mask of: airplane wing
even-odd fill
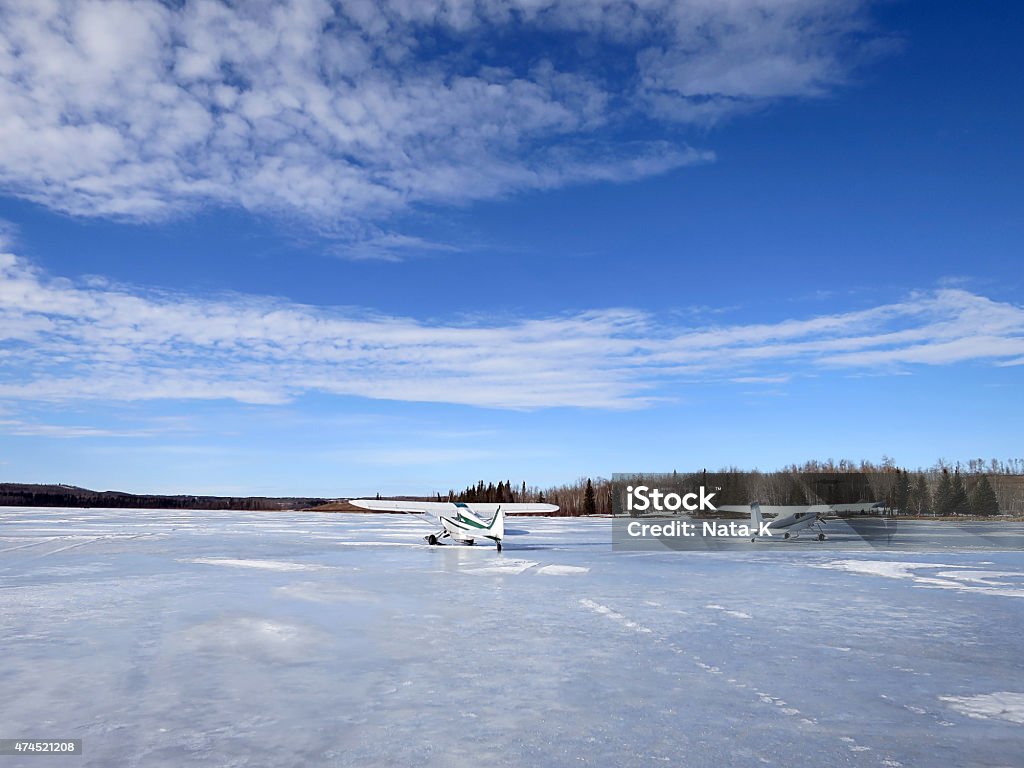
[[[460,507],[467,507],[474,513],[482,517],[491,517],[496,513],[499,507],[508,515],[523,514],[551,514],[558,511],[559,505],[543,503],[470,503],[452,502],[448,503],[442,502],[442,504],[447,504],[449,510],[454,510]]]
[[[484,518],[491,518],[499,507],[507,514],[521,514],[525,513],[550,514],[560,509],[557,505],[540,503],[479,503],[379,500],[372,499],[351,499],[348,503],[368,510],[386,512],[403,512],[413,514],[422,514],[434,520],[438,520],[441,514],[450,514],[466,508],[473,513]]]
[[[840,515],[844,514],[865,513],[877,513],[883,510],[885,503],[880,501],[878,502],[867,501],[863,502],[840,504],[831,505],[830,512]]]
[[[767,516],[784,517],[799,512],[808,513],[821,516],[840,513],[877,511],[884,504],[880,502],[861,502],[849,504],[781,505],[759,505],[761,512]],[[718,511],[734,513],[750,513],[750,505],[717,505]]]
[[[744,514],[749,515],[751,511],[750,505],[740,505],[718,504],[716,507],[716,511],[735,514]]]
[[[417,514],[423,515],[435,523],[439,523],[441,513],[450,511],[451,507],[448,503],[365,499],[353,499],[349,501],[352,505],[372,511]]]

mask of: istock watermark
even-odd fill
[[[692,473],[624,473],[613,475],[610,491],[613,499],[612,544],[616,551],[652,551],[723,550],[743,552],[845,550],[1024,550],[1024,521],[999,505],[1012,507],[1024,492],[1024,477],[1007,475],[996,480],[921,475],[910,488],[911,477],[905,472],[700,472]],[[952,515],[940,515],[940,504],[950,505],[950,494],[959,486],[965,497],[973,490],[978,500],[994,486],[995,506],[989,500],[986,513],[973,514],[968,501]]]
[[[666,493],[657,488],[650,488],[645,485],[634,486],[630,485],[626,487],[626,512],[645,512],[649,511],[660,512],[676,512],[682,509],[689,512],[702,511],[717,511],[712,502],[716,492],[708,493],[704,486],[700,486],[698,492],[690,492],[681,494],[670,491]]]
[[[649,523],[631,520],[627,523],[627,534],[633,538],[654,537],[702,537],[727,538],[771,537],[770,522],[761,522],[755,525],[750,525],[731,521],[727,523],[714,521],[687,521],[674,519],[658,523]]]

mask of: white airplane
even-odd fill
[[[776,517],[763,525],[762,506],[757,502],[750,503],[751,527],[756,530],[765,530],[772,538],[780,533],[785,540],[798,537],[800,532],[813,527],[819,541],[824,541],[828,537],[820,527],[826,523],[824,515],[829,514],[864,512],[875,512],[884,506],[884,502],[871,502],[827,505],[823,504],[807,506],[765,506],[764,511],[768,513],[775,513]],[[770,536],[759,536],[751,539],[752,543],[759,538],[766,539]]]
[[[539,503],[490,503],[432,502],[356,499],[348,501],[355,506],[374,511],[420,514],[440,525],[441,530],[423,537],[432,546],[449,537],[462,544],[473,545],[476,538],[486,538],[494,541],[498,552],[502,552],[502,540],[504,536],[504,513],[539,513],[550,514],[558,510],[558,505]]]

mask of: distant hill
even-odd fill
[[[67,485],[0,483],[0,506],[135,508],[152,509],[237,510],[272,511],[303,509],[322,505],[330,501],[322,498],[290,497],[241,497],[135,494],[117,491],[98,491]]]

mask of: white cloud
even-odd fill
[[[72,439],[79,438],[112,437],[150,437],[160,434],[156,431],[138,430],[113,430],[91,426],[47,424],[27,422],[14,419],[0,419],[0,433],[21,436],[35,436]]]
[[[13,255],[0,255],[0,400],[38,402],[224,399],[260,404],[280,404],[306,393],[507,408],[575,407],[637,408],[671,395],[688,382],[712,381],[784,385],[788,377],[841,371],[845,374],[902,373],[909,367],[984,361],[996,364],[1017,363],[1024,355],[1024,308],[958,289],[942,289],[854,312],[767,323],[696,328],[667,323],[639,310],[612,309],[494,322],[430,323],[342,308],[318,308],[260,296],[234,294],[204,298],[118,286],[94,279],[77,283],[50,277]]]
[[[336,254],[355,260],[400,261],[404,254],[411,252],[422,252],[448,253],[461,251],[459,247],[450,244],[431,241],[418,237],[389,232],[370,232],[364,231],[349,238],[349,242],[331,249]]]
[[[850,48],[865,36],[864,0],[428,0],[330,3],[323,0],[250,1],[188,0],[173,4],[142,0],[1,0],[0,16],[0,189],[75,215],[149,219],[170,216],[207,203],[306,216],[322,228],[342,228],[419,204],[452,204],[580,182],[630,180],[713,158],[674,139],[671,124],[711,122],[786,97],[812,97],[826,92],[846,77]],[[622,127],[635,117],[666,119],[663,141],[618,142]]]
[[[792,379],[792,375],[764,375],[762,376],[747,376],[735,377],[730,380],[736,383],[769,384],[784,384]]]
[[[16,244],[19,230],[17,225],[5,219],[0,218],[0,251],[13,249]]]

